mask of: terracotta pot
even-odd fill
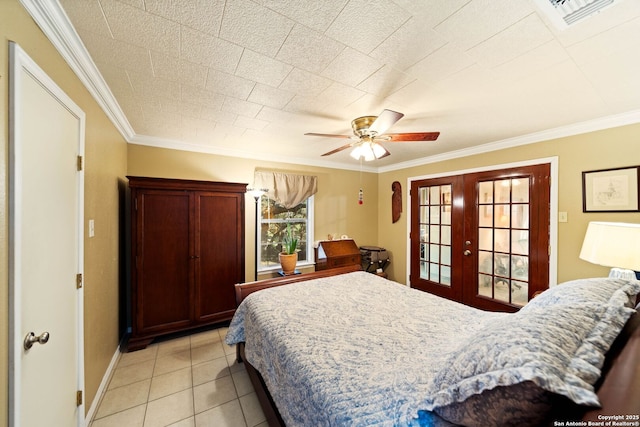
[[[283,273],[286,275],[290,275],[294,274],[298,256],[297,257],[297,253],[291,254],[287,254],[282,251],[279,255],[279,260],[282,267]]]

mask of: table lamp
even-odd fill
[[[640,269],[640,224],[609,222],[589,222],[579,257],[589,262],[613,268],[610,273],[609,277],[632,278],[638,278],[637,273]]]

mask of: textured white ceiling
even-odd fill
[[[566,128],[581,130],[576,124],[640,111],[640,0],[618,0],[613,6],[565,30],[559,30],[540,12],[533,0],[155,0],[59,0],[133,131],[130,142],[264,159],[352,168],[360,166],[344,151],[327,158],[320,155],[345,144],[345,140],[305,136],[305,132],[351,134],[350,120],[363,115],[376,115],[386,107],[406,114],[390,132],[441,131],[437,142],[384,143],[392,155],[367,165],[379,170],[407,165],[485,144],[534,140],[531,134],[550,135],[549,129]]]

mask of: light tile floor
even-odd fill
[[[183,427],[268,427],[254,390],[244,366],[235,362],[235,348],[224,343],[227,328],[221,328],[148,345],[147,349],[122,354],[92,421],[89,427],[153,427],[160,426]]]

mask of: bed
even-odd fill
[[[424,426],[589,425],[640,426],[640,315],[634,307],[640,288],[640,282],[617,279],[583,279],[557,286],[539,295],[517,313],[485,312],[419,291],[351,267],[236,285],[236,293],[239,305],[226,337],[227,344],[237,345],[239,359],[244,362],[270,426]]]

